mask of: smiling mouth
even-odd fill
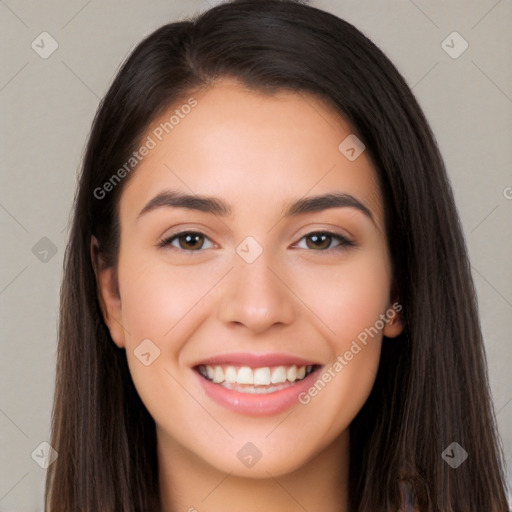
[[[294,386],[319,369],[321,365],[316,364],[314,365],[287,365],[256,367],[225,365],[199,365],[193,368],[204,378],[213,383],[228,389],[242,393],[253,394],[264,394],[273,393]]]

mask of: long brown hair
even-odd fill
[[[116,265],[120,234],[118,207],[120,194],[136,167],[106,194],[97,191],[125,164],[154,118],[195,90],[212,86],[219,77],[234,77],[254,90],[270,94],[279,90],[306,92],[324,99],[346,118],[365,145],[376,170],[384,202],[386,232],[405,325],[402,335],[392,340],[384,339],[378,374],[370,397],[351,424],[350,505],[351,512],[396,511],[399,506],[399,482],[406,482],[413,488],[419,510],[451,512],[503,512],[508,511],[503,457],[488,382],[487,365],[468,255],[449,180],[432,132],[409,87],[388,58],[355,27],[331,14],[292,0],[241,1],[221,4],[190,20],[164,25],[143,40],[123,64],[96,113],[84,157],[65,257],[58,338],[58,360],[51,443],[59,456],[48,470],[46,485],[47,512],[75,511],[160,511],[155,423],[136,392],[128,369],[125,352],[114,345],[102,315],[90,252],[91,236],[96,236],[106,265]],[[443,458],[443,451],[456,441],[468,454],[468,460],[454,470]]]

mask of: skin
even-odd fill
[[[285,352],[323,363],[326,368],[349,349],[353,340],[393,305],[391,265],[385,231],[382,199],[370,159],[365,152],[351,162],[337,148],[352,131],[349,124],[329,106],[313,96],[288,92],[266,95],[247,89],[233,80],[223,79],[207,90],[195,95],[199,104],[145,157],[127,183],[120,200],[121,243],[117,269],[105,268],[97,271],[105,319],[115,345],[125,348],[131,375],[142,400],[156,422],[162,505],[164,511],[259,511],[348,510],[349,425],[369,396],[378,367],[383,335],[394,338],[403,330],[398,313],[308,405],[296,404],[281,413],[255,418],[226,409],[205,395],[191,366],[202,360],[226,352]],[[208,213],[168,207],[157,208],[136,219],[139,212],[150,199],[166,188],[219,197],[231,205],[233,215],[224,218]],[[355,208],[346,207],[282,218],[283,206],[298,198],[332,192],[350,192],[371,210],[375,223]],[[357,245],[336,250],[337,238],[319,248],[305,235],[325,229],[346,236]],[[248,236],[255,238],[264,252],[249,265],[234,249]],[[172,247],[158,247],[158,242],[177,231],[195,230],[206,234],[194,245],[175,238]],[[147,367],[133,353],[147,337],[160,349],[160,355]],[[263,453],[261,459],[249,469],[237,457],[238,450],[250,441]],[[169,118],[176,105],[148,130]]]

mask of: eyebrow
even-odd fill
[[[137,217],[138,219],[148,212],[161,207],[166,207],[183,208],[213,214],[222,217],[227,217],[232,214],[232,210],[230,206],[221,199],[213,196],[209,196],[191,195],[180,191],[166,190],[161,192],[154,197],[142,208]],[[285,218],[301,214],[317,212],[332,208],[337,208],[346,207],[358,209],[375,224],[371,210],[355,197],[350,194],[344,193],[328,193],[328,194],[306,197],[295,201],[287,205],[283,214]]]

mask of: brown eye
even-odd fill
[[[195,252],[200,250],[204,248],[204,240],[209,238],[202,233],[190,231],[185,231],[183,232],[177,233],[161,241],[160,246],[162,247],[167,246],[171,246],[174,248],[183,250],[191,252]],[[175,241],[178,241],[178,246],[172,243]]]
[[[309,248],[320,249],[327,249],[331,243],[332,237],[326,234],[317,234],[307,235],[306,240],[311,240],[311,244],[307,243]]]
[[[326,231],[328,232],[313,232],[303,237],[306,241],[306,248],[324,252],[328,250],[336,250],[356,245],[352,241],[341,235],[333,233]],[[333,247],[331,247],[332,240],[338,240],[338,244]]]

